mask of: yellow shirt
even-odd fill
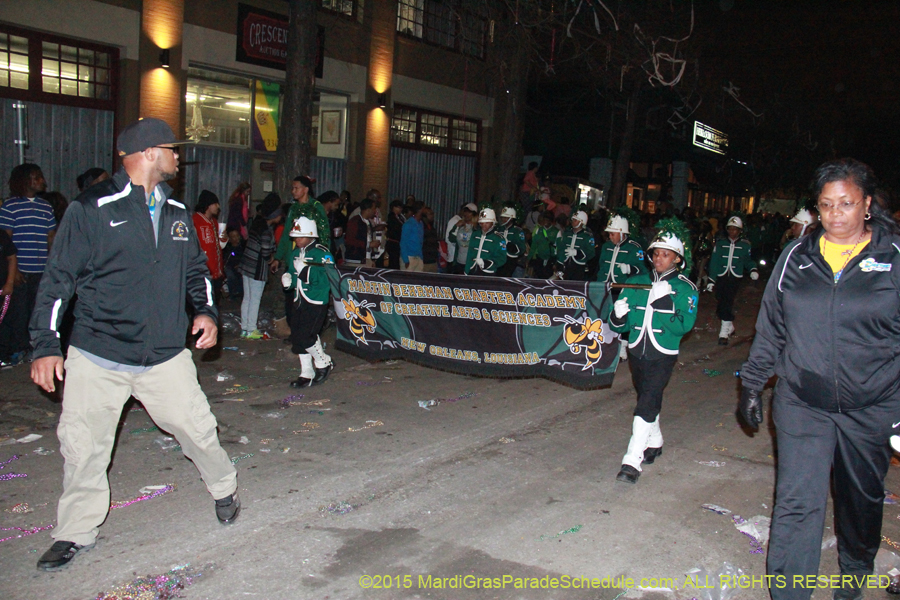
[[[857,244],[846,245],[842,245],[831,243],[827,243],[823,234],[820,239],[819,244],[821,252],[826,261],[832,269],[836,282],[838,281],[842,273],[843,268],[866,247],[869,242],[868,239]]]

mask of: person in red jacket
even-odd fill
[[[219,294],[225,275],[223,266],[220,241],[225,241],[225,239],[220,239],[218,217],[220,212],[220,202],[218,197],[212,192],[208,190],[201,190],[193,217],[193,222],[197,233],[200,246],[207,257],[207,264],[213,284],[214,298],[218,301]]]

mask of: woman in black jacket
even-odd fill
[[[763,298],[749,359],[740,372],[743,383],[739,412],[752,427],[762,423],[760,392],[773,374],[778,376],[772,410],[778,449],[776,496],[767,563],[772,599],[809,599],[813,588],[794,584],[794,576],[817,575],[828,494],[833,472],[834,512],[841,574],[843,586],[834,590],[835,600],[861,599],[880,543],[885,476],[890,463],[889,437],[900,429],[900,230],[884,209],[873,201],[877,182],[870,167],[850,158],[824,163],[814,175],[813,196],[817,199],[821,229],[787,246],[776,264]]]

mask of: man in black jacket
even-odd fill
[[[30,327],[33,346],[32,380],[45,390],[53,393],[56,379],[66,378],[61,419],[57,431],[65,461],[63,491],[58,506],[58,525],[53,532],[54,544],[37,562],[40,570],[56,570],[69,562],[80,550],[91,548],[110,507],[110,494],[107,470],[123,405],[133,394],[160,428],[172,434],[198,469],[215,501],[217,518],[223,523],[232,523],[240,512],[235,469],[218,441],[216,420],[198,383],[191,352],[183,346],[188,324],[184,298],[189,297],[195,313],[192,328],[199,349],[214,347],[217,337],[216,312],[206,259],[199,246],[191,215],[184,205],[170,198],[171,188],[166,184],[178,171],[178,143],[166,122],[148,117],[123,129],[116,143],[123,167],[113,178],[89,188],[73,201],[60,227],[40,288]],[[58,341],[58,326],[74,293],[78,294],[68,356],[64,364]]]

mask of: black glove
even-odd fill
[[[762,422],[762,408],[761,391],[743,387],[739,404],[739,412],[748,425],[753,428],[757,428]]]

